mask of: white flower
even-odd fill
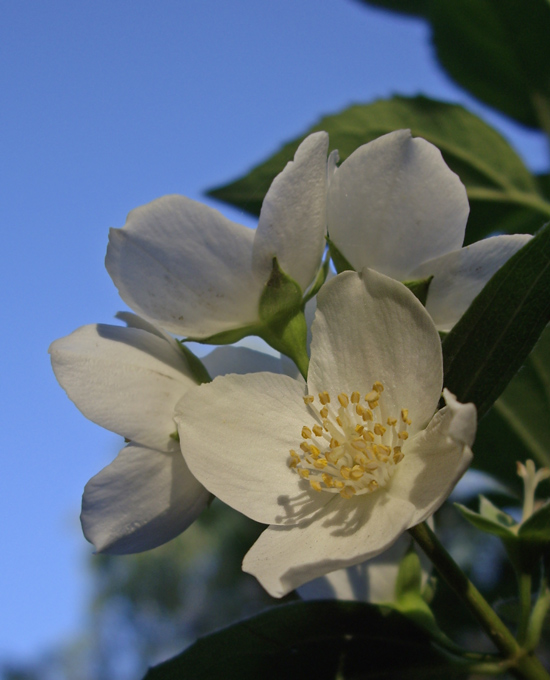
[[[324,285],[319,294],[312,341],[308,381],[268,373],[223,376],[183,397],[176,407],[176,421],[185,458],[193,474],[218,498],[255,520],[270,525],[245,557],[243,569],[254,574],[272,595],[281,596],[304,583],[329,572],[363,562],[389,548],[404,531],[429,517],[444,501],[470,461],[476,422],[475,406],[460,404],[446,391],[448,406],[435,413],[442,389],[442,354],[438,333],[426,310],[403,285],[368,269],[361,275],[347,271]]]
[[[212,208],[182,196],[166,196],[134,210],[129,214],[124,228],[111,230],[105,265],[123,300],[135,311],[173,333],[198,339],[245,327],[253,327],[260,323],[259,306],[261,296],[271,276],[275,256],[282,271],[293,279],[304,293],[318,274],[325,245],[328,134],[320,132],[311,135],[302,142],[293,159],[274,180],[264,200],[257,228],[253,230],[229,220]]]
[[[176,428],[173,418],[174,407],[183,394],[198,388],[184,354],[174,339],[135,315],[127,313],[117,315],[130,326],[88,325],[52,343],[50,350],[53,368],[58,380],[70,398],[88,419],[130,440],[114,461],[88,482],[84,492],[81,518],[85,536],[101,552],[120,554],[137,552],[153,548],[173,538],[186,529],[207,505],[211,496],[189,471],[174,435]],[[278,370],[279,360],[244,348],[223,347],[213,351],[203,361],[212,376],[229,370],[247,372],[257,370]]]
[[[369,267],[400,281],[413,281],[433,276],[425,305],[439,330],[450,330],[493,274],[530,239],[530,235],[495,236],[462,248],[469,209],[466,191],[457,175],[447,167],[438,149],[424,139],[411,137],[410,130],[400,130],[383,136],[360,147],[337,168],[332,155],[327,203],[328,237],[356,271]]]

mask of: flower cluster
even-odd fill
[[[308,136],[266,194],[256,231],[230,221],[211,208],[181,196],[166,196],[131,212],[124,228],[111,230],[105,265],[123,299],[137,314],[118,314],[126,326],[90,325],[52,343],[50,351],[56,378],[85,416],[128,440],[116,459],[85,486],[81,519],[85,535],[100,552],[129,553],[150,549],[180,534],[206,508],[213,495],[257,521],[269,525],[244,559],[243,569],[255,575],[270,593],[277,597],[335,570],[352,569],[392,548],[402,556],[401,534],[430,517],[440,507],[470,462],[476,423],[475,406],[460,403],[444,387],[440,331],[449,331],[495,271],[525,243],[529,236],[496,236],[462,249],[468,210],[465,188],[432,144],[399,130],[362,146],[338,167],[335,151],[328,156],[328,134],[321,132]],[[297,364],[292,376],[277,357],[234,346],[218,347],[200,362],[184,345],[190,339],[217,345],[231,344],[247,335],[258,335]],[[329,277],[323,259],[327,241],[338,275]],[[307,301],[317,306],[312,324],[304,313]],[[408,289],[421,282],[420,300]],[[442,394],[447,405],[438,408]]]

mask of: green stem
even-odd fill
[[[550,676],[537,658],[526,652],[518,643],[509,630],[473,584],[469,580],[439,541],[425,522],[409,530],[410,534],[430,559],[442,577],[451,588],[466,604],[498,649],[510,663],[510,671],[514,673],[516,677],[528,680],[550,680]]]
[[[543,579],[539,595],[532,611],[526,635],[524,646],[529,651],[534,650],[537,646],[539,642],[544,622],[550,608],[550,590],[546,579]]]
[[[517,636],[518,643],[522,645],[525,643],[531,610],[531,593],[532,581],[530,573],[518,573],[520,612]]]

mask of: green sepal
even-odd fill
[[[322,286],[325,282],[328,275],[329,268],[330,264],[330,253],[327,254],[319,271],[314,282],[304,297],[304,303],[306,303],[316,295],[319,291]]]
[[[355,271],[354,268],[330,239],[328,236],[326,239],[329,248],[329,252],[333,262],[335,268],[338,275],[344,271]]]
[[[280,267],[277,259],[275,256],[272,261],[272,271],[269,279],[265,285],[260,299],[259,310],[259,315],[262,322],[270,325],[278,323],[282,318],[287,317],[302,307],[302,291],[298,283],[284,272]]]
[[[293,316],[265,326],[257,334],[273,348],[292,359],[305,379],[307,376],[309,361],[309,357],[307,351],[307,324],[303,310],[300,309],[295,312]]]
[[[296,364],[302,375],[306,378],[309,359],[307,352],[307,325],[304,314],[305,301],[310,298],[302,299],[302,290],[298,283],[284,272],[280,267],[277,258],[273,257],[272,273],[261,294],[259,305],[259,323],[228,330],[203,338],[188,337],[185,341],[192,341],[204,344],[224,345],[236,343],[245,337],[253,335],[260,337],[272,347],[292,359]],[[328,271],[328,260],[323,266],[316,279],[313,287],[322,285]]]
[[[298,283],[284,272],[280,267],[277,258],[274,256],[271,275],[265,286],[260,299],[259,314],[262,323],[257,334],[275,349],[292,358],[305,379],[310,358],[307,353],[307,325],[304,314],[304,303],[302,299],[302,291]]]
[[[249,325],[214,334],[205,338],[187,337],[184,342],[195,342],[203,344],[222,345],[233,344],[246,337],[252,335],[257,335],[260,327],[259,325]]]
[[[421,279],[406,281],[403,282],[406,287],[413,293],[422,304],[425,307],[429,289],[430,284],[433,278],[433,275],[430,276],[423,279]]]
[[[211,383],[212,379],[204,365],[196,355],[185,345],[183,341],[177,340],[178,344],[186,359],[192,374],[198,384]]]
[[[422,593],[422,570],[420,558],[412,545],[400,562],[395,587],[395,598],[391,606],[423,628],[436,638],[440,638],[444,635],[438,626],[432,611]]]

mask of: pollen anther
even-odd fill
[[[341,392],[336,395],[338,409],[330,410],[331,397],[328,391],[320,391],[317,397],[310,395],[304,396],[304,402],[315,413],[317,422],[303,425],[301,432],[302,439],[297,450],[291,449],[287,463],[288,467],[309,482],[312,490],[319,492],[339,493],[345,499],[373,492],[386,486],[393,475],[396,467],[404,457],[402,445],[408,437],[407,426],[411,424],[408,409],[401,409],[397,414],[402,423],[401,432],[396,426],[399,420],[391,412],[391,406],[384,402],[374,422],[373,410],[378,408],[384,387],[378,380],[364,397],[366,403],[361,403],[361,392],[356,390],[350,393]],[[365,424],[372,420],[371,429]]]

